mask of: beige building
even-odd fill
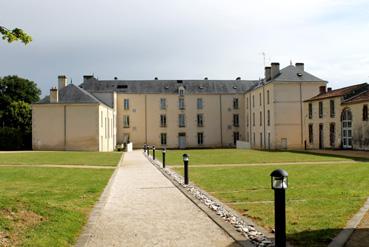
[[[324,149],[328,148],[333,149],[352,149],[365,150],[369,149],[369,135],[368,114],[369,92],[369,85],[365,83],[333,90],[330,88],[321,87],[319,94],[305,101],[304,106],[304,122],[305,120],[304,138],[307,148],[316,149]]]
[[[55,102],[49,96],[33,106],[34,127],[33,145],[35,149],[82,149],[108,151],[117,144],[133,142],[134,147],[139,148],[146,144],[172,148],[230,147],[234,147],[237,141],[242,141],[257,149],[300,149],[304,146],[303,125],[303,101],[312,97],[319,92],[319,87],[326,85],[325,81],[310,74],[304,70],[304,64],[300,63],[280,69],[278,63],[272,63],[271,67],[265,67],[265,78],[260,80],[210,80],[206,78],[202,80],[99,80],[91,76],[84,76],[84,80],[80,87],[73,85],[59,87],[59,101]],[[89,103],[82,102],[73,95],[65,99],[64,91],[70,87],[89,96]],[[51,130],[44,130],[52,116],[57,127]],[[49,140],[52,133],[57,130],[59,136],[54,140]],[[63,108],[56,117],[53,109],[58,107]],[[68,119],[71,109],[76,109],[72,119]],[[95,108],[95,113],[91,113],[87,113],[87,107]],[[85,145],[88,139],[89,145]]]
[[[58,88],[52,88],[50,91],[50,96],[46,97],[36,104],[32,104],[32,142],[33,150],[76,150],[99,151],[112,151],[115,147],[116,138],[115,137],[115,109],[100,100],[88,92],[73,84],[67,84],[67,78],[64,76],[58,76]]]

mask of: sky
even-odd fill
[[[282,68],[292,63],[304,62],[306,71],[329,82],[328,86],[335,88],[369,81],[369,1],[363,0],[279,0],[260,0],[256,1],[244,0],[55,0],[51,1],[39,0],[0,0],[0,25],[10,29],[20,27],[33,37],[33,42],[26,46],[18,41],[10,44],[0,40],[0,77],[8,75],[17,75],[35,81],[45,96],[51,87],[57,85],[57,75],[66,75],[76,84],[81,84],[83,75],[93,74],[100,79],[152,79],[156,76],[160,79],[233,79],[240,77],[244,79],[258,79],[263,76],[264,63],[279,62]]]

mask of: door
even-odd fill
[[[323,131],[323,124],[319,124],[319,149],[323,149],[324,145],[323,142],[324,138]]]
[[[186,134],[184,133],[179,133],[178,137],[179,143],[179,148],[181,149],[185,149],[186,147]]]
[[[351,149],[352,147],[352,114],[350,110],[348,109],[347,109],[343,111],[341,119],[342,119],[342,147],[345,149]]]

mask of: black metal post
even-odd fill
[[[147,146],[145,143],[143,149],[144,147],[144,152],[146,155],[146,150]]]
[[[274,204],[275,210],[275,246],[278,247],[285,247],[286,245],[286,221],[285,200],[285,189],[276,189],[274,190],[275,194],[275,206]]]
[[[150,146],[148,144],[147,149],[147,156],[151,155],[150,154]]]
[[[155,149],[156,151],[155,146],[153,146],[152,150],[153,148],[153,160],[155,160]]]
[[[305,139],[304,144],[304,149],[307,150],[307,141]]]
[[[185,154],[183,155],[184,167],[184,184],[188,185],[187,184],[189,183],[188,172],[188,165],[189,159],[187,154]]]
[[[165,168],[165,164],[166,160],[165,162],[166,151],[167,150],[163,149],[162,154],[162,160],[163,168]]]

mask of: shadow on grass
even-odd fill
[[[308,154],[320,157],[324,157],[341,158],[346,158],[350,159],[354,161],[363,162],[368,162],[369,160],[369,158],[360,157],[356,157],[350,156],[346,154],[339,154],[321,153],[315,153],[311,151],[299,150],[290,150],[286,151],[283,152],[286,152],[304,154]],[[339,151],[338,149],[337,151]]]
[[[295,246],[304,246],[315,247],[328,246],[331,242],[343,229],[322,229],[320,230],[308,231],[304,231],[292,234],[288,234],[287,237],[288,242]],[[344,246],[347,247],[369,247],[369,228],[365,228],[363,229],[355,229],[352,233],[348,240]],[[352,231],[352,229],[348,229],[346,233]],[[332,246],[341,246],[337,244]]]

